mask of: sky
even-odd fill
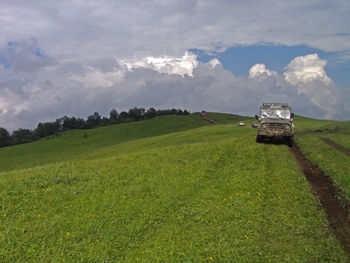
[[[152,0],[148,1],[104,0],[68,0],[54,1],[0,0],[0,126],[10,130],[21,128],[35,128],[38,122],[52,121],[63,116],[87,117],[96,111],[107,117],[113,107],[119,111],[134,107],[185,108],[192,112],[202,110],[254,116],[262,102],[280,102],[289,103],[296,114],[317,118],[350,120],[350,4],[348,0],[324,1],[320,0],[286,1],[264,0],[216,0],[186,0],[180,1]]]

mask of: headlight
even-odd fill
[[[291,128],[289,125],[285,125],[285,129],[289,131]]]
[[[262,129],[266,129],[267,126],[265,125],[267,124],[263,124],[262,127]]]

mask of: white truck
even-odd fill
[[[256,141],[259,143],[265,141],[277,140],[282,141],[290,147],[294,146],[293,145],[293,140],[295,132],[295,128],[293,122],[294,113],[292,113],[291,107],[286,103],[264,103],[260,108],[260,116],[254,115],[259,121],[257,134]]]

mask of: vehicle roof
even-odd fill
[[[291,109],[291,107],[287,104],[289,103],[263,103],[263,106],[262,104],[261,109],[282,109],[280,108],[285,109]]]

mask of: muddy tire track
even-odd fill
[[[290,152],[294,155],[300,167],[313,189],[314,195],[319,199],[322,206],[326,212],[328,221],[330,226],[333,230],[336,237],[342,245],[348,255],[350,261],[350,220],[348,212],[350,208],[350,202],[340,197],[342,196],[341,191],[337,188],[329,177],[325,175],[323,171],[304,156],[297,144],[294,144],[293,148],[290,148]]]
[[[207,115],[205,111],[201,111],[200,115],[201,115],[202,118],[210,123],[215,123],[215,124],[219,122],[216,120],[210,119]]]
[[[327,144],[341,152],[349,156],[350,156],[350,150],[336,143],[330,139],[328,138],[319,138]]]

